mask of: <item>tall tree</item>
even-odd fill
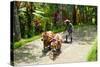
[[[73,5],[73,24],[74,24],[78,23],[76,21],[76,17],[77,5]]]
[[[21,38],[21,37],[20,24],[18,14],[18,8],[20,8],[16,5],[18,5],[18,2],[14,2],[13,9],[13,26],[14,30],[13,28],[13,34],[15,41],[19,41]]]
[[[28,2],[26,7],[27,15],[27,20],[28,32],[27,33],[28,37],[32,37],[33,32],[32,28],[33,28],[32,22],[33,16],[32,12],[34,11],[32,7],[33,5],[33,3],[32,2]]]

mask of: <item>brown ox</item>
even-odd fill
[[[61,52],[61,47],[62,39],[60,35],[59,34],[55,34],[51,41],[51,48],[50,55],[49,55],[52,60],[54,60],[58,54],[59,55]]]
[[[55,34],[51,31],[49,31],[42,33],[42,35],[43,39],[42,37],[43,45],[44,51],[47,47],[48,48],[50,49],[51,47],[51,41],[54,35]]]
[[[62,38],[61,37],[59,34],[55,34],[51,41],[51,49],[55,51],[60,51],[61,49]]]

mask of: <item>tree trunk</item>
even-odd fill
[[[26,8],[27,12],[27,29],[28,27],[27,31],[28,39],[30,36],[31,38],[33,34],[32,27],[33,29],[32,22],[33,17],[32,13],[33,11],[32,6],[32,2],[28,3],[27,4],[27,10]]]
[[[73,24],[76,24],[76,5],[74,5],[73,8]]]
[[[95,12],[95,23],[97,26],[97,19],[98,21],[97,16],[97,7],[94,8]]]
[[[16,4],[16,2],[14,2],[13,17],[13,26],[14,30],[13,28],[13,34],[15,41],[19,41],[21,38],[21,37],[20,24],[18,14],[18,10]]]

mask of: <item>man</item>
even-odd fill
[[[67,25],[67,29],[68,35],[66,35],[66,42],[68,42],[68,38],[70,37],[70,43],[72,43],[72,35],[73,29],[73,25],[70,20],[67,19],[64,21]]]

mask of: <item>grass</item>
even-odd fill
[[[39,36],[41,35],[36,35],[38,36],[34,36],[31,38],[26,39],[22,39],[19,41],[14,43],[14,49],[16,49],[20,47],[25,45],[27,43],[35,40],[41,37]]]
[[[90,61],[97,61],[97,38],[93,44],[93,46],[90,51],[87,57],[87,60]]]

